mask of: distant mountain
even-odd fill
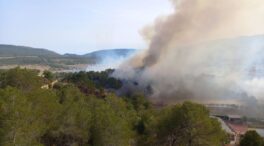
[[[41,56],[54,57],[58,57],[61,55],[57,53],[46,49],[42,49],[29,47],[22,46],[8,45],[0,45],[0,57],[7,57],[24,56]]]
[[[118,56],[123,57],[121,56],[125,57],[130,55],[136,52],[138,50],[134,49],[110,49],[108,50],[103,50],[95,51],[84,55],[82,55],[87,57],[94,56],[100,57],[103,56],[112,56],[110,55]]]
[[[23,46],[7,45],[1,45],[0,43],[0,69],[5,67],[8,66],[18,66],[16,65],[23,66],[34,65],[47,67],[53,70],[77,70],[82,69],[80,70],[87,69],[85,68],[89,65],[93,65],[98,64],[105,58],[125,58],[136,52],[136,50],[134,49],[115,49],[103,50],[97,51],[82,55],[71,54],[67,54],[61,55],[55,52],[46,49],[42,49]]]
[[[96,59],[98,63],[102,63],[106,61],[116,62],[113,60],[119,60],[121,61],[131,56],[132,55],[133,55],[138,51],[135,49],[110,49],[108,50],[103,50],[95,51],[84,55],[82,56],[90,58],[94,58]]]

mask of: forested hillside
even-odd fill
[[[44,72],[43,76],[38,76],[38,71],[18,68],[7,70],[1,70],[0,76],[0,146],[7,146],[13,145],[26,146],[149,146],[221,146],[228,141],[225,133],[221,130],[221,126],[216,120],[209,117],[209,111],[202,105],[190,102],[157,109],[143,96],[137,93],[132,95],[119,97],[114,92],[122,86],[122,82],[110,76],[113,70],[108,70],[101,72],[86,72],[57,74],[53,74],[48,71]],[[43,88],[43,85],[49,85],[49,88]],[[57,80],[55,84],[52,83]]]

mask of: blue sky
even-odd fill
[[[76,53],[81,54],[100,49],[117,48],[136,48],[141,49],[147,46],[145,43],[139,32],[143,27],[153,22],[156,17],[168,14],[172,11],[172,7],[169,1],[165,0],[83,0],[0,0],[0,44],[11,44],[45,48],[61,53]]]

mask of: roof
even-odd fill
[[[247,132],[248,128],[248,126],[244,124],[235,124],[228,122],[227,123],[227,124],[232,130],[234,132],[237,134],[239,134],[243,135]]]
[[[241,119],[243,117],[239,115],[227,115],[228,118],[237,119]]]

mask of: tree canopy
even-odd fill
[[[43,78],[42,78],[39,76],[38,75],[39,71],[36,70],[22,69],[18,67],[16,68],[5,71],[0,74],[0,87],[3,88],[7,87],[8,86],[14,87],[18,89],[20,89],[24,91],[32,91],[32,90],[40,88],[43,83]]]
[[[13,69],[0,72],[0,146],[18,145],[25,146],[123,146],[136,145],[140,146],[155,145],[161,146],[165,145],[178,146],[220,146],[223,142],[225,138],[225,134],[221,129],[220,124],[209,116],[209,111],[202,105],[188,102],[158,109],[154,108],[150,102],[142,95],[133,95],[125,97],[117,96],[111,89],[121,86],[120,80],[110,78],[111,70],[103,72],[88,72],[72,73],[64,75],[62,80],[57,83],[53,88],[45,89],[41,89],[41,85],[45,84],[45,79],[50,79],[49,73],[42,77],[38,75],[38,71],[18,68]],[[85,89],[92,91],[87,93]],[[98,90],[100,94],[96,94]]]
[[[262,137],[255,131],[250,131],[246,132],[245,136],[241,139],[240,144],[240,146],[264,146],[264,141]]]
[[[212,145],[216,146],[220,146],[224,143],[226,136],[220,125],[217,120],[213,119],[209,117],[209,112],[204,106],[190,102],[185,102],[182,104],[177,105],[167,108],[163,109],[160,113],[160,117],[158,119],[154,136],[155,141],[153,141],[155,145],[184,146],[212,146]]]

